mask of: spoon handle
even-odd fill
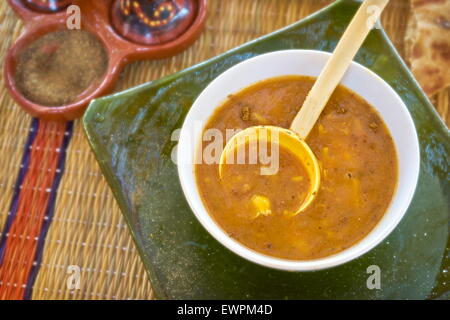
[[[291,130],[299,134],[302,139],[306,139],[334,90],[341,80],[357,52],[370,31],[374,26],[379,16],[389,1],[390,0],[365,0],[360,7],[348,26],[330,58],[314,84],[299,112],[294,119],[291,125]]]

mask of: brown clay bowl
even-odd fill
[[[18,88],[15,83],[15,72],[19,54],[25,48],[40,37],[50,32],[67,29],[66,22],[67,17],[65,8],[55,13],[49,13],[41,11],[34,11],[21,0],[7,0],[13,9],[25,23],[25,31],[9,50],[5,58],[4,71],[5,84],[13,99],[28,112],[35,117],[49,120],[66,121],[80,117],[91,100],[112,91],[122,68],[129,62],[145,59],[158,59],[173,56],[190,46],[199,36],[203,28],[206,15],[207,0],[196,0],[196,14],[187,30],[171,41],[155,45],[144,45],[131,41],[118,33],[111,23],[111,10],[114,0],[93,1],[77,0],[71,2],[81,8],[81,29],[92,33],[103,43],[109,59],[107,70],[99,85],[88,87],[73,103],[61,106],[45,106],[37,104],[27,99]]]

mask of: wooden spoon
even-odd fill
[[[357,11],[336,47],[333,53],[308,94],[300,110],[294,119],[289,129],[273,126],[253,126],[239,132],[228,141],[221,155],[219,165],[219,174],[222,180],[223,167],[227,162],[227,156],[234,155],[236,148],[257,139],[259,143],[276,141],[281,146],[289,150],[304,164],[310,180],[310,184],[307,195],[294,215],[304,211],[314,200],[320,186],[320,167],[317,159],[305,140],[312,129],[333,92],[341,80],[366,37],[375,24],[389,0],[365,0]]]

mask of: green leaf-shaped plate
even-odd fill
[[[450,287],[446,278],[449,261],[447,247],[449,228],[449,162],[450,146],[449,131],[441,121],[382,30],[373,30],[355,59],[382,77],[396,90],[410,110],[417,128],[421,147],[421,169],[418,187],[412,203],[405,217],[388,239],[371,251],[358,259],[339,267],[317,272],[298,273],[273,270],[250,263],[229,251],[209,235],[197,221],[187,204],[180,187],[176,166],[171,159],[172,150],[176,144],[171,138],[173,132],[181,126],[186,113],[197,96],[215,77],[238,62],[269,51],[294,48],[304,48],[332,51],[358,6],[358,1],[341,0],[305,19],[286,28],[232,50],[222,55],[178,73],[118,94],[96,100],[91,104],[84,117],[84,124],[90,144],[122,210],[150,276],[157,298],[196,299],[340,299],[422,299],[432,297],[449,298]],[[366,284],[368,276],[367,267],[371,265],[378,265],[381,269],[381,289],[369,290]]]

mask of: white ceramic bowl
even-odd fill
[[[265,255],[248,248],[227,235],[208,213],[200,197],[194,172],[195,153],[201,140],[202,128],[198,128],[199,120],[204,126],[212,114],[230,95],[259,81],[269,78],[286,75],[297,75],[318,76],[330,56],[330,53],[308,50],[284,50],[261,55],[242,62],[224,72],[208,85],[192,105],[181,130],[177,153],[178,171],[183,191],[191,208],[199,221],[210,234],[227,248],[245,259],[264,266],[278,269],[294,271],[307,271],[323,269],[343,264],[364,254],[381,242],[398,224],[404,215],[412,199],[419,175],[420,155],[418,140],[414,124],[405,104],[393,89],[383,80],[373,72],[357,63],[353,62],[341,83],[360,95],[378,111],[391,133],[397,150],[399,165],[398,185],[390,205],[382,219],[366,237],[351,247],[333,255],[318,259],[297,261],[276,258]]]

